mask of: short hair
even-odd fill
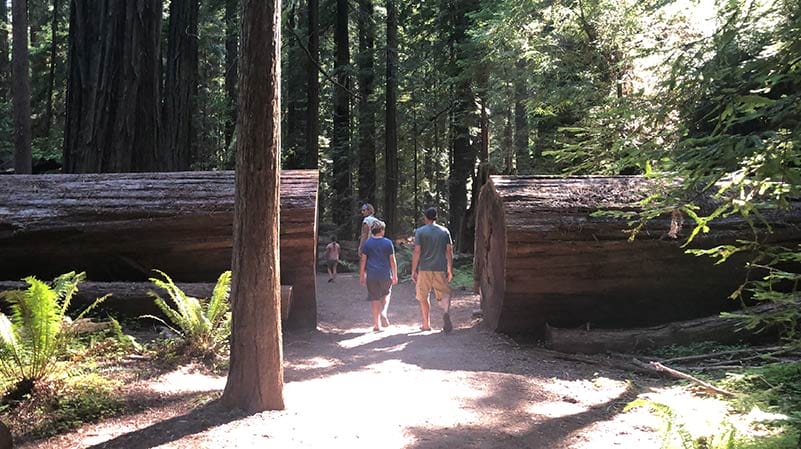
[[[336,235],[332,235],[331,234],[330,239],[332,242],[336,242],[337,240],[337,239]]]
[[[373,214],[375,213],[375,209],[374,208],[370,203],[365,203],[361,206],[361,210],[367,210],[371,213],[369,214]]]
[[[377,220],[373,221],[370,228],[373,235],[377,234],[383,230],[384,230],[386,226],[384,222],[380,220]]]
[[[437,209],[434,207],[430,207],[426,209],[424,214],[427,219],[432,220],[432,221],[437,219]]]

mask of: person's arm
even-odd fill
[[[363,256],[362,255],[362,247],[367,240],[367,239],[369,232],[369,228],[368,224],[363,222],[361,230],[361,233],[359,241],[358,252],[359,257]]]
[[[448,244],[446,247],[447,272],[448,278],[448,282],[452,281],[453,275],[453,270],[452,272],[453,262],[453,248],[452,244]]]
[[[366,269],[367,255],[362,253],[360,257],[360,284],[364,286],[365,284],[366,286]]]
[[[418,273],[417,269],[419,261],[421,251],[421,247],[415,244],[412,259],[411,270],[411,274],[413,282],[417,282]]]
[[[397,267],[395,254],[393,252],[389,257],[389,261],[391,270],[391,274],[392,284],[395,285],[398,283]]]

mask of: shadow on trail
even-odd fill
[[[247,416],[243,411],[230,411],[223,409],[218,400],[216,400],[193,409],[184,415],[177,416],[128,433],[123,434],[113,439],[89,447],[86,449],[146,449],[171,443],[187,436],[200,433],[212,428],[232,422]]]

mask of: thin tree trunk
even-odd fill
[[[396,219],[397,213],[398,177],[398,146],[397,113],[398,79],[398,24],[395,0],[387,0],[387,23],[386,78],[386,114],[385,147],[385,159],[386,175],[384,216],[387,222],[387,234],[394,235],[398,224]]]
[[[335,223],[344,234],[341,238],[348,238],[352,236],[355,230],[351,223],[353,212],[351,178],[350,131],[350,99],[349,95],[350,85],[349,67],[350,61],[348,29],[348,0],[336,0],[336,15],[334,35],[335,51],[335,77],[337,84],[334,89],[333,108],[333,138],[331,143],[333,163],[333,181],[332,185],[334,193],[333,216]]]
[[[306,129],[303,122],[305,118],[304,104],[307,99],[304,91],[306,74],[304,65],[297,63],[307,58],[300,39],[293,38],[284,44],[284,52],[287,57],[282,68],[283,83],[282,102],[285,114],[282,118],[282,144],[284,168],[291,169],[305,166],[307,159],[305,154],[306,144],[304,133]],[[299,36],[301,32],[302,12],[299,2],[287,1],[289,9],[284,16],[287,20],[284,25],[288,31],[285,35]]]
[[[374,86],[374,52],[375,26],[372,0],[359,0],[359,12],[358,17],[359,39],[358,76],[359,88],[359,168],[358,172],[359,188],[359,199],[364,202],[375,204],[376,177],[375,116],[375,106],[372,98]]]
[[[31,91],[29,67],[28,29],[27,0],[14,0],[12,4],[12,34],[13,44],[12,67],[14,133],[14,143],[15,151],[14,160],[15,174],[30,174],[32,170],[31,127]]]
[[[197,106],[196,99],[198,72],[198,24],[199,4],[198,0],[171,0],[168,30],[168,43],[165,74],[162,133],[162,154],[166,159],[163,168],[172,171],[180,171],[189,170],[195,158],[192,119]]]
[[[45,136],[49,137],[52,125],[53,109],[53,97],[55,89],[55,83],[56,63],[58,43],[58,20],[60,12],[60,0],[53,0],[53,8],[51,26],[51,42],[48,81],[48,88],[46,98],[46,109],[44,122],[45,130]]]
[[[504,165],[503,174],[514,174],[514,161],[513,128],[514,119],[513,118],[512,108],[507,105],[505,112],[505,119],[503,139],[503,145]]]
[[[225,149],[230,148],[236,126],[238,109],[238,93],[237,88],[238,66],[238,41],[239,25],[238,16],[239,0],[226,0],[225,5],[225,26],[226,34],[225,47],[226,51],[225,58],[225,89],[227,96],[227,110],[224,128],[225,142]]]
[[[161,0],[131,0],[124,2],[105,0],[71,0],[69,43],[69,67],[64,144],[64,170],[69,173],[153,171],[157,168],[159,141],[159,51],[162,8]]]
[[[306,68],[307,72],[307,101],[306,134],[306,161],[305,168],[314,169],[318,168],[319,142],[319,120],[320,88],[318,74],[319,54],[319,9],[318,0],[308,0],[307,18],[308,24],[308,48],[311,60],[307,62]]]
[[[9,47],[8,36],[6,32],[0,32],[0,101],[6,101],[8,98],[9,88],[8,83],[10,78]],[[8,13],[6,1],[0,1],[0,30],[7,30],[8,24]]]
[[[517,171],[516,173],[523,175],[531,173],[532,166],[529,148],[529,132],[526,103],[526,95],[525,61],[521,59],[516,64],[514,94],[514,121],[515,125],[514,136],[514,143]]]
[[[242,111],[237,140],[236,195],[234,215],[231,297],[233,314],[229,374],[221,402],[229,407],[252,412],[284,409],[283,390],[284,386],[280,297],[279,250],[280,77],[280,0],[261,1],[245,0],[243,6],[241,39],[242,47],[240,88],[242,93],[240,100]]]

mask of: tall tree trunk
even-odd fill
[[[159,144],[159,49],[162,7],[161,0],[131,0],[124,2],[109,0],[71,0],[69,43],[69,70],[67,92],[64,155],[64,171],[71,173],[152,171],[156,169]]]
[[[505,112],[505,118],[503,138],[502,149],[503,147],[504,165],[503,174],[508,175],[514,173],[514,166],[513,125],[514,121],[513,117],[512,108],[507,105]]]
[[[283,364],[280,298],[279,248],[280,86],[280,0],[244,0],[243,6],[241,39],[242,47],[240,89],[242,93],[240,100],[242,111],[237,139],[236,192],[234,215],[231,297],[232,303],[232,327],[230,365],[226,386],[221,400],[226,406],[252,412],[283,409]]]
[[[527,110],[525,102],[527,98],[527,91],[525,69],[525,60],[519,59],[516,64],[514,87],[514,121],[515,125],[514,136],[514,143],[517,171],[518,174],[530,174],[532,169],[531,158],[529,147],[529,132]]]
[[[8,100],[10,73],[11,70],[9,60],[9,45],[7,32],[0,32],[0,101],[4,101]],[[8,13],[6,1],[0,1],[0,30],[8,30]]]
[[[308,0],[307,10],[308,34],[308,48],[311,60],[307,60],[307,82],[306,137],[306,161],[305,168],[315,169],[318,167],[319,145],[318,141],[319,135],[319,119],[320,89],[318,73],[319,55],[319,0]]]
[[[198,69],[198,24],[199,4],[198,0],[171,0],[168,30],[168,43],[165,75],[162,132],[162,154],[165,158],[163,168],[172,171],[184,171],[190,169],[195,157],[192,120],[196,107],[196,100]]]
[[[386,171],[384,213],[387,223],[387,234],[394,236],[398,224],[396,219],[397,213],[398,178],[398,141],[397,118],[398,74],[398,24],[395,0],[387,0],[386,4],[387,10],[386,29],[387,35],[386,66],[386,114],[385,147],[385,167]]]
[[[359,100],[359,168],[358,172],[359,188],[359,199],[364,202],[375,204],[376,177],[375,114],[374,102],[372,98],[374,87],[374,49],[375,33],[374,10],[372,0],[359,0],[358,26],[359,30],[359,55],[357,60],[358,66]]]
[[[337,83],[334,89],[333,108],[333,138],[331,143],[333,163],[333,181],[332,185],[334,193],[333,216],[335,223],[344,234],[342,238],[348,238],[354,235],[355,230],[350,218],[354,217],[351,181],[350,126],[350,101],[349,92],[350,86],[349,65],[350,61],[348,27],[348,0],[336,0],[336,16],[334,33],[335,55],[335,79]]]
[[[460,2],[454,5],[452,29],[449,37],[451,49],[450,74],[454,81],[453,92],[455,104],[452,113],[450,133],[452,156],[452,162],[449,182],[450,228],[455,237],[455,246],[460,252],[464,247],[463,237],[466,231],[464,218],[467,211],[467,181],[472,174],[477,152],[476,147],[471,144],[470,128],[474,126],[475,122],[473,115],[475,104],[471,87],[471,80],[461,67],[468,58],[464,48],[468,41],[467,31],[469,27],[468,14],[475,5],[471,2]]]
[[[51,26],[51,42],[49,63],[48,86],[46,97],[46,109],[44,122],[45,130],[45,136],[49,137],[52,125],[53,109],[53,98],[55,86],[56,63],[58,44],[58,20],[60,12],[60,0],[53,0],[53,8]]]
[[[305,126],[303,122],[305,118],[304,104],[307,99],[304,90],[305,65],[297,63],[308,58],[299,39],[293,38],[286,41],[284,45],[284,51],[287,56],[282,69],[283,82],[282,103],[285,108],[285,116],[282,125],[282,148],[284,160],[284,167],[288,169],[301,168],[306,165],[306,155]],[[284,35],[298,36],[303,33],[300,28],[302,11],[298,2],[288,1],[289,11],[283,16],[287,19],[284,25],[289,32]]]
[[[12,4],[12,37],[13,41],[12,70],[14,130],[14,143],[15,151],[14,160],[15,174],[30,174],[32,170],[31,127],[31,91],[29,65],[28,29],[27,0],[14,0]]]
[[[238,41],[239,25],[238,16],[239,0],[226,0],[224,16],[226,37],[225,44],[225,89],[227,96],[227,110],[224,128],[225,142],[226,149],[230,148],[237,121],[238,105],[238,93],[237,89],[238,67]]]

